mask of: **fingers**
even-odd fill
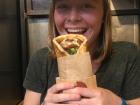
[[[74,88],[75,85],[71,83],[60,83],[58,84],[57,84],[53,86],[49,89],[48,88],[48,93],[57,93],[63,90],[65,90],[69,89]]]
[[[78,105],[80,104],[73,103],[69,104],[67,103],[60,103],[56,104],[46,103],[48,104],[43,103],[40,105]]]
[[[81,96],[80,98],[80,95],[74,94],[68,94],[64,93],[66,94],[63,93],[61,94],[56,94],[51,97],[49,101],[56,103],[63,102],[76,100],[74,101],[79,100],[80,100]]]
[[[79,105],[77,104],[65,104],[59,103],[61,104],[54,104],[57,105]]]
[[[68,104],[73,105],[80,105],[82,103],[79,101],[67,101],[63,102],[63,104],[67,104],[68,105]]]
[[[83,88],[79,87],[78,87],[71,89],[62,91],[65,93],[69,93],[78,94],[83,97],[90,98],[94,97],[98,95],[100,91],[97,89],[91,89],[85,88],[81,87]]]
[[[68,101],[74,101],[82,99],[80,98],[82,97],[78,94],[68,93],[63,93],[63,90],[66,90],[71,89],[75,87],[75,85],[70,83],[59,83],[61,84],[57,84],[53,85],[50,89],[49,88],[47,93],[44,101],[47,105],[51,103],[51,104],[55,104],[62,103]]]

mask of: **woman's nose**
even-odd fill
[[[68,16],[68,20],[72,22],[77,22],[81,21],[82,17],[81,19],[80,11],[77,9],[72,9],[69,14]]]

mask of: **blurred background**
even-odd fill
[[[24,90],[22,86],[23,81],[30,56],[34,53],[39,49],[43,47],[47,46],[47,32],[49,12],[49,8],[51,1],[52,0],[0,0],[0,105],[18,105],[18,104],[23,98],[24,94]],[[127,41],[132,42],[140,46],[140,0],[111,0],[112,17],[113,21],[113,40],[116,41],[120,40],[121,41]]]

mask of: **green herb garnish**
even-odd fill
[[[77,48],[70,48],[66,51],[71,55],[73,55],[77,53]]]

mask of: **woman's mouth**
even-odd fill
[[[67,33],[72,34],[83,34],[87,31],[86,30],[85,28],[68,28],[66,29]]]

